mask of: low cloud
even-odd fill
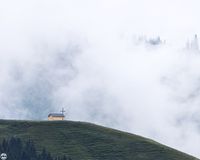
[[[184,47],[188,38],[193,39],[192,35],[200,33],[198,29],[199,25],[194,18],[198,18],[196,7],[199,2],[194,0],[189,3],[185,1],[165,1],[164,4],[157,0],[148,1],[100,1],[83,1],[76,0],[72,2],[59,0],[61,1],[33,1],[29,3],[23,1],[10,3],[2,2],[0,12],[1,16],[0,27],[1,41],[0,52],[0,109],[4,112],[0,112],[0,118],[15,119],[29,119],[40,120],[46,119],[49,112],[58,112],[63,106],[67,111],[67,119],[87,121],[142,135],[196,156],[200,157],[198,149],[200,146],[197,142],[200,138],[199,98],[200,94],[200,77],[199,66],[200,55],[199,51]],[[185,9],[188,9],[188,13],[184,13]]]

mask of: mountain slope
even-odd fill
[[[38,149],[41,150],[43,146],[54,155],[61,155],[66,154],[72,157],[73,160],[79,159],[84,160],[198,160],[195,158],[190,156],[183,153],[160,144],[149,139],[144,138],[136,135],[123,132],[116,130],[111,129],[88,123],[81,122],[63,121],[56,121],[52,122],[44,121],[20,121],[0,120],[0,140],[14,136],[19,137],[25,140],[27,139],[31,139],[35,142]]]

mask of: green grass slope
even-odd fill
[[[70,156],[75,160],[198,160],[195,158],[190,156],[183,153],[160,144],[149,139],[144,138],[136,135],[123,132],[116,130],[111,129],[88,123],[67,121],[56,121],[52,122],[44,121],[20,121],[0,120],[0,141],[4,138],[14,137],[19,137],[25,140],[28,139],[32,139],[40,151],[44,146],[50,152],[54,155],[61,155],[66,154]]]

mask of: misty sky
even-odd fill
[[[145,136],[200,158],[200,52],[196,49],[186,48],[186,43],[193,43],[195,33],[200,36],[199,8],[200,0],[70,0],[9,0],[5,1],[0,0],[0,115],[0,119],[23,119],[46,120],[49,112],[58,112],[63,106],[67,111],[67,118],[71,120],[87,121]],[[161,41],[155,41],[160,37]]]

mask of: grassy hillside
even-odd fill
[[[14,136],[25,139],[32,139],[36,144],[40,151],[41,147],[46,147],[48,151],[55,155],[59,155],[66,154],[72,157],[73,160],[198,160],[195,158],[160,144],[148,139],[135,135],[111,129],[88,123],[67,121],[53,122],[42,121],[38,122],[32,121],[16,121],[0,120],[0,141],[4,138],[8,138]]]

